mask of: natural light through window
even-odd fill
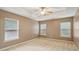
[[[71,22],[64,22],[60,23],[60,33],[61,37],[71,37]]]
[[[8,41],[15,40],[19,39],[19,21],[15,19],[9,18],[5,18],[4,22],[4,26],[5,32],[4,30],[5,34],[5,41]]]
[[[45,24],[41,24],[40,27],[40,35],[46,35],[46,29],[47,25]]]

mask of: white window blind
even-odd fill
[[[71,37],[71,22],[64,22],[60,23],[60,33],[61,37]]]
[[[5,34],[5,41],[9,41],[18,39],[19,37],[19,21],[15,19],[9,18],[5,18],[4,22],[5,26],[4,24]]]

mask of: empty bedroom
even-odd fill
[[[79,8],[77,7],[0,7],[0,51],[79,51]]]

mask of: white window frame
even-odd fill
[[[11,18],[5,18],[4,21],[4,40],[5,42],[10,41],[16,40],[19,39],[19,20],[18,20]],[[5,24],[6,26],[5,21],[10,21],[8,20],[12,21],[16,21],[17,23],[17,28],[16,29],[12,29],[10,28],[6,30],[5,28]],[[17,36],[13,38],[14,37],[10,38],[7,38],[7,36],[6,31],[8,30],[16,30],[17,32],[16,36],[17,34]]]
[[[46,35],[47,33],[46,34],[47,30],[46,32],[47,28],[47,24],[40,24],[40,35]],[[42,25],[45,25],[45,28],[42,28]],[[42,30],[44,30],[45,29],[44,33]]]
[[[71,22],[67,21],[65,22],[61,22],[60,25],[60,37],[64,37],[71,38],[71,25],[72,27]],[[67,29],[65,30],[69,29],[68,33],[70,34],[66,35],[62,30],[62,28]],[[69,25],[66,24],[67,22],[68,24]],[[64,28],[65,26],[67,28]],[[64,24],[64,27],[63,26]]]

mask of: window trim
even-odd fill
[[[43,35],[43,36],[47,35],[47,25],[46,23],[42,23],[42,24],[40,24],[40,35]],[[45,24],[43,25],[46,25],[46,30],[45,28],[46,32],[45,30],[46,33],[44,34],[42,34],[41,29],[42,31],[41,25]]]
[[[20,27],[19,20],[12,18],[4,18],[4,42],[8,42],[16,40],[18,40],[20,37],[19,32],[20,34],[20,29],[19,25]],[[10,20],[18,22],[17,23],[17,28],[12,30],[18,31],[17,32],[17,36],[16,37],[18,38],[13,39],[9,40],[11,39],[5,39],[5,31],[6,33],[5,25],[5,21],[8,20],[12,21]]]
[[[71,28],[72,30],[72,25],[71,21],[64,21],[60,22],[60,28],[59,33],[60,31],[60,37],[67,38],[71,38],[72,36],[72,32]],[[61,35],[61,23],[65,23],[68,22],[70,23],[70,37],[65,37]]]

